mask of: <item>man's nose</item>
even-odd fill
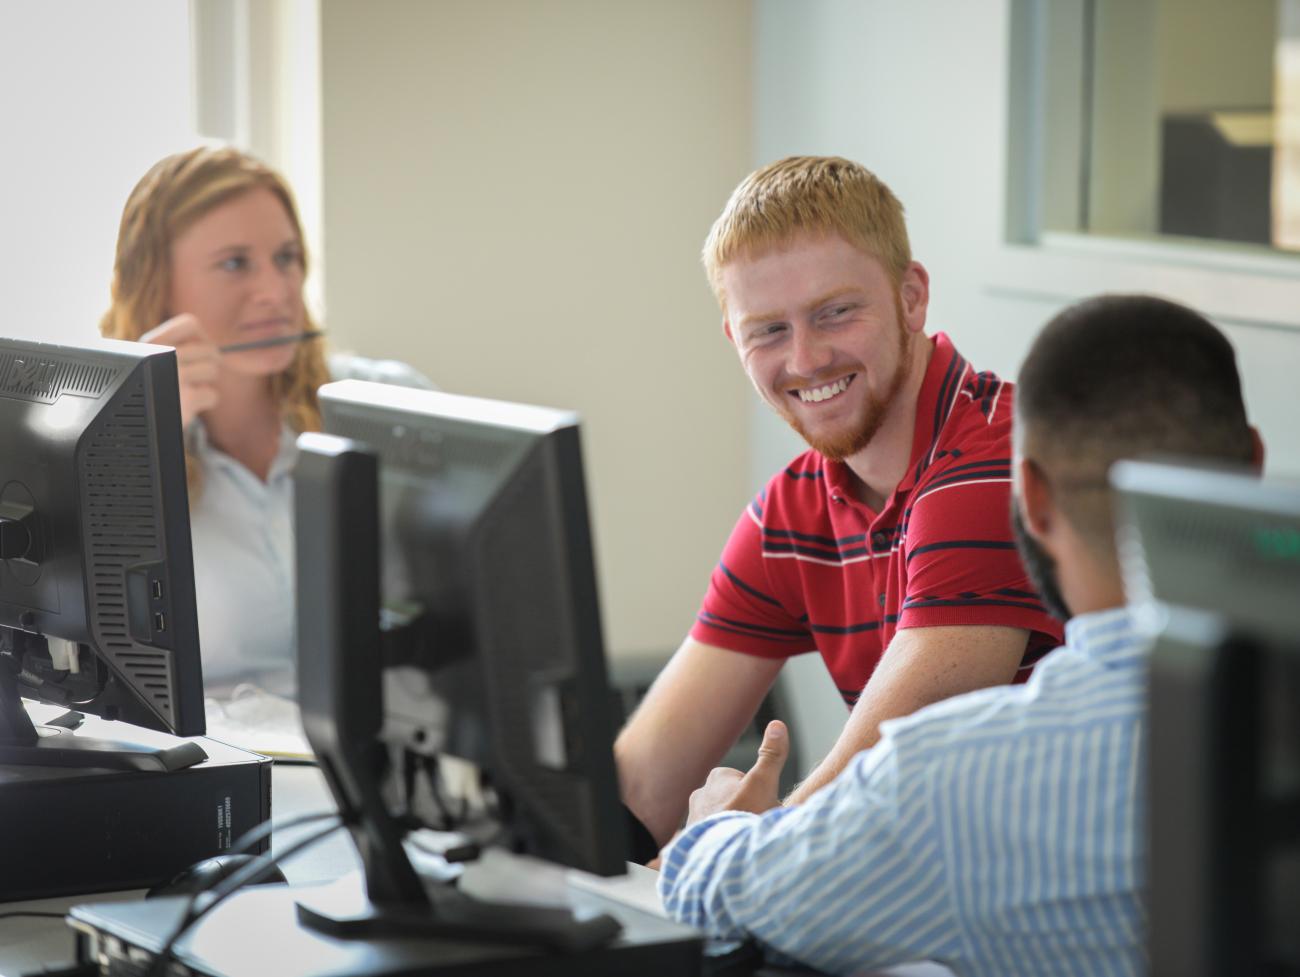
[[[788,369],[791,373],[803,377],[812,377],[830,365],[833,356],[833,352],[823,338],[813,329],[797,326],[792,330],[791,353]]]

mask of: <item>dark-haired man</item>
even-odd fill
[[[775,722],[750,773],[719,770],[692,797],[689,825],[664,849],[660,889],[671,914],[721,936],[753,935],[766,949],[830,972],[853,972],[911,959],[939,959],[963,974],[1135,974],[1143,971],[1143,799],[1141,770],[1147,645],[1125,609],[1106,477],[1114,461],[1156,452],[1247,465],[1262,462],[1262,448],[1246,417],[1232,348],[1219,331],[1193,311],[1155,298],[1114,296],[1087,301],[1064,311],[1038,336],[1021,370],[1016,395],[1015,516],[1025,557],[1038,586],[1067,622],[1066,645],[1045,657],[1027,686],[980,690],[883,724],[882,739],[803,805],[758,812],[788,748]]]

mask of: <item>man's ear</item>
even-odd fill
[[[901,306],[900,313],[908,330],[915,333],[921,332],[925,326],[929,297],[929,274],[921,263],[914,261],[906,267],[899,284],[899,290]]]
[[[727,340],[732,343],[733,347],[736,343],[735,338],[731,328],[728,316],[724,315],[722,318],[722,329]]]
[[[1262,474],[1264,465],[1265,455],[1265,447],[1261,436],[1258,429],[1253,425],[1249,427],[1252,444],[1252,450],[1251,465],[1257,472]]]
[[[1020,488],[1017,498],[1025,528],[1036,540],[1041,541],[1053,532],[1057,518],[1051,486],[1041,468],[1030,458],[1020,458],[1018,462],[1017,478]]]

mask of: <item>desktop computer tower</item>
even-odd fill
[[[168,879],[187,866],[228,849],[242,833],[269,818],[271,806],[271,760],[203,737],[197,740],[209,758],[193,766],[169,772],[0,765],[0,884],[0,902],[144,888]]]

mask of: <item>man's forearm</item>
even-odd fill
[[[646,828],[659,846],[663,846],[672,836],[682,822],[686,812],[690,786],[675,790],[671,784],[673,771],[654,766],[651,761],[642,759],[639,763],[630,758],[626,749],[620,749],[620,743],[616,742],[614,750],[616,764],[620,774],[621,789],[625,806]],[[655,777],[657,771],[661,776]]]
[[[814,793],[837,777],[857,753],[875,744],[879,738],[878,723],[872,722],[869,728],[861,730],[853,729],[856,712],[830,752],[817,765],[791,792],[783,801],[783,806],[802,804]]]
[[[786,804],[799,804],[838,776],[859,752],[874,745],[880,738],[880,724],[888,719],[908,715],[929,704],[979,688],[1012,681],[1028,640],[1028,631],[997,626],[956,626],[902,630],[897,634],[859,698],[837,742],[827,756],[787,799]]]

